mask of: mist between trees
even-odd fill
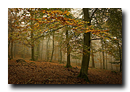
[[[51,35],[47,37],[45,37],[39,40],[40,41],[35,44],[35,52],[34,50],[35,56],[35,60],[41,62],[49,62],[51,59],[53,47],[53,36]],[[102,47],[101,40],[93,40],[92,42],[91,40],[92,47],[90,47],[94,50],[91,50],[90,60],[89,67],[98,68],[103,69],[103,55],[101,50],[100,52],[99,48],[100,50]],[[67,55],[66,46],[61,46],[60,43],[63,43],[60,37],[59,38],[55,38],[54,43],[54,51],[53,55],[52,62],[63,64],[66,64],[67,62]],[[21,44],[17,41],[13,43],[13,58],[16,59],[22,58],[26,60],[30,60],[31,58],[31,47]],[[119,60],[116,60],[113,56],[109,54],[104,51],[104,57],[105,69],[116,71],[120,71],[120,65],[119,63],[115,64],[117,63],[114,64],[114,62],[119,62]],[[82,59],[82,53],[75,52],[71,52],[70,55],[70,59],[71,63],[73,66],[77,66],[81,67]],[[11,47],[10,45],[9,51],[9,55],[10,55]],[[62,34],[64,39],[65,41],[65,34]],[[58,31],[62,32],[63,30],[61,29]],[[55,36],[59,35],[55,33],[54,36]],[[113,64],[111,63],[109,62],[113,62]],[[99,50],[99,51],[95,51],[97,50]],[[60,34],[59,36],[61,36]]]
[[[122,9],[118,8],[85,8],[81,9],[65,8],[9,8],[8,11],[8,58],[11,59],[17,59],[22,58],[26,60],[29,60],[43,62],[53,62],[63,64],[65,64],[67,68],[73,66],[77,66],[81,67],[79,77],[85,77],[87,81],[88,80],[87,75],[88,71],[88,67],[105,69],[117,71],[122,71]]]

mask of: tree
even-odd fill
[[[118,53],[119,51],[118,55],[120,62],[120,71],[122,71],[122,10],[119,8],[114,8],[116,9],[111,9],[109,10],[110,14],[110,16],[107,22],[108,26],[109,26],[110,32],[110,33],[117,39],[113,40],[113,43],[117,45],[118,49]]]
[[[119,8],[98,8],[98,10],[97,11],[93,17],[93,22],[92,22],[95,28],[99,28],[101,30],[110,30],[106,32],[100,32],[99,36],[98,34],[97,36],[101,37],[103,43],[104,42],[109,41],[106,43],[110,43],[106,45],[108,45],[107,48],[106,52],[111,52],[111,56],[112,54],[116,60],[120,60],[120,69],[122,69],[122,10]],[[105,66],[104,62],[103,65],[104,67],[102,68],[105,68],[104,64]],[[104,58],[103,61],[105,62]],[[104,48],[103,44],[102,45]],[[111,50],[110,48],[111,46]],[[105,50],[101,50],[103,51]],[[103,53],[105,52],[101,52]],[[103,55],[104,57],[104,54]]]
[[[50,36],[49,36],[46,42],[47,42],[46,45],[46,52],[47,62],[49,59],[49,49],[48,51],[49,44]]]
[[[13,53],[14,49],[13,50],[14,46],[14,42],[16,39],[14,36],[15,31],[16,33],[17,28],[15,28],[19,25],[14,23],[18,23],[16,22],[20,20],[18,19],[17,14],[17,9],[10,9],[9,7],[8,12],[8,57],[9,59],[13,59],[14,57]],[[10,48],[11,45],[11,50]]]
[[[31,52],[32,52],[31,56],[31,60],[34,61],[35,61],[34,55],[35,57],[34,49],[34,45],[35,45],[33,40],[34,36],[33,38],[34,34],[34,29],[32,27],[31,30],[32,28],[31,33]],[[29,18],[33,18],[33,13],[32,12],[30,13],[31,17]],[[31,20],[31,22],[31,27],[33,24]],[[35,17],[36,19],[36,14]]]
[[[105,44],[103,40],[101,41],[102,43],[102,49],[103,61],[103,69],[105,69],[105,63],[104,50],[104,44]]]
[[[68,30],[66,30],[66,36],[67,48],[67,62],[66,67],[68,67],[66,68],[71,67],[70,62],[70,47],[68,38],[69,34],[68,35]],[[68,41],[67,42],[67,40],[68,40]]]
[[[83,55],[81,68],[80,73],[78,77],[85,78],[86,81],[89,81],[88,76],[88,70],[90,55],[90,32],[86,33],[84,33],[84,37],[83,50]],[[88,21],[89,22],[88,26],[90,26],[90,21],[91,23],[89,15],[89,9],[87,8],[83,8],[84,17],[84,21]],[[87,51],[85,48],[87,45]]]
[[[53,58],[54,48],[54,31],[52,34],[53,38],[53,42],[52,40],[53,44],[52,53],[50,62],[51,62]]]
[[[91,49],[92,59],[92,68],[95,68],[94,57],[93,49],[91,45]]]
[[[19,24],[21,24],[21,22],[24,22],[24,27],[18,26],[20,31],[19,34],[23,37],[17,37],[21,40],[23,38],[25,40],[23,43],[24,45],[26,41],[26,45],[26,46],[30,46],[32,49],[32,60],[35,60],[34,55],[34,47],[37,45],[35,44],[37,40],[40,40],[40,38],[44,37],[48,37],[48,38],[47,45],[48,43],[50,38],[49,35],[57,31],[62,28],[67,28],[65,31],[63,30],[66,34],[66,39],[65,37],[64,42],[66,41],[67,44],[63,43],[67,48],[67,67],[71,66],[70,65],[70,52],[71,46],[73,50],[76,50],[77,48],[78,47],[79,52],[83,54],[82,63],[80,72],[79,77],[85,78],[88,82],[88,76],[87,78],[88,73],[88,69],[90,57],[90,43],[91,39],[90,32],[94,35],[99,36],[104,42],[105,37],[106,36],[102,35],[107,33],[103,30],[105,29],[104,25],[101,26],[101,28],[93,24],[92,25],[93,17],[97,16],[96,17],[98,22],[102,24],[105,23],[100,21],[103,21],[103,18],[98,18],[98,13],[95,11],[101,11],[105,12],[105,9],[90,9],[84,8],[83,10],[84,16],[84,20],[75,18],[72,16],[70,14],[67,10],[63,11],[62,9],[30,9],[26,8],[28,9],[23,9],[24,12],[22,13]],[[52,62],[54,50],[54,41],[55,35],[53,34],[53,47],[51,55],[51,60]],[[79,47],[74,45],[76,45],[76,44],[74,43],[78,43],[79,45]],[[83,33],[83,38],[80,38],[80,37]],[[76,38],[79,40],[75,40],[71,38]],[[29,14],[27,18],[27,13]],[[95,26],[95,29],[92,27]],[[82,45],[82,41],[83,39],[83,43]],[[47,57],[49,56],[47,53]],[[100,17],[100,12],[99,15]],[[91,15],[90,13],[91,11]],[[69,26],[69,30],[68,28]],[[74,35],[75,34],[77,35]],[[75,37],[76,36],[78,37]],[[48,49],[48,46],[47,47]],[[84,51],[81,51],[82,50]]]

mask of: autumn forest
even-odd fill
[[[122,25],[122,8],[8,8],[8,84],[122,84]]]

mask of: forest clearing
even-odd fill
[[[11,84],[122,84],[122,62],[123,64],[122,57],[122,8],[8,8],[8,83]]]
[[[8,69],[9,67],[9,71],[8,78],[9,76],[8,83],[11,84],[122,84],[122,73],[114,71],[98,69],[96,68],[89,68],[88,73],[88,77],[90,81],[91,82],[86,82],[84,79],[76,77],[78,76],[80,71],[80,67],[76,66],[75,68],[75,66],[71,68],[65,68],[65,64],[61,64],[46,62],[28,61],[26,59],[26,64],[25,62],[17,63],[16,60],[9,60]]]

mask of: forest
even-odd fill
[[[122,84],[122,8],[8,8],[8,84]]]

